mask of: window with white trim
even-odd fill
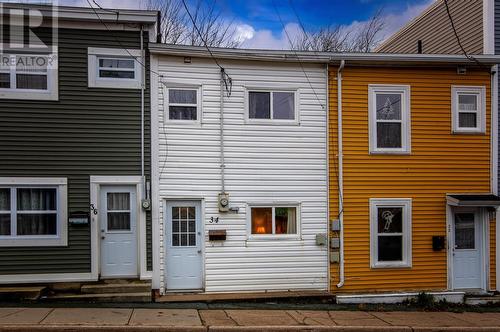
[[[411,199],[370,199],[371,260],[371,268],[411,267],[411,247],[412,249],[411,240],[412,228],[411,217]]]
[[[250,207],[250,234],[253,236],[272,236],[270,237],[279,236],[297,236],[298,234],[299,223],[298,216],[298,206],[281,205],[271,206],[260,206],[256,205]]]
[[[247,90],[247,101],[248,107],[247,114],[249,121],[264,121],[269,120],[289,122],[296,122],[296,112],[297,108],[296,103],[296,91],[274,91],[252,90]]]
[[[57,82],[57,55],[53,54],[2,54],[0,57],[0,98],[11,99],[51,100],[57,100],[58,95]]]
[[[50,246],[67,244],[67,227],[66,196],[67,188],[66,179],[54,179],[2,178],[0,185],[0,246]]]
[[[452,127],[454,133],[485,133],[486,121],[486,117],[485,86],[452,86]]]
[[[369,92],[370,141],[370,153],[410,153],[410,87],[397,85],[369,85]]]
[[[142,84],[142,75],[141,54],[140,50],[132,50],[105,48],[88,48],[88,79],[89,87],[108,88],[114,88],[137,89],[141,88]]]
[[[169,121],[190,122],[200,122],[200,89],[192,87],[167,87],[166,92],[167,118]]]

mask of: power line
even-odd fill
[[[458,44],[461,50],[467,59],[474,62],[483,69],[485,67],[481,62],[474,57],[468,54],[468,53],[461,42],[460,38],[456,29],[454,21],[449,8],[448,0],[444,0],[444,2],[447,14],[449,20],[454,34]]]
[[[307,74],[305,70],[304,66],[297,53],[295,49],[293,51],[298,61],[306,79],[314,94],[318,102],[321,106],[324,110],[325,109],[325,105],[323,105]],[[291,45],[292,45],[292,41],[290,37],[283,21],[276,5],[275,0],[272,0],[272,3],[278,18],[283,28],[283,30],[290,44]]]

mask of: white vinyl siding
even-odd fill
[[[320,101],[316,97],[298,63],[269,63],[254,61],[224,61],[223,65],[233,81],[232,94],[225,99],[224,123],[225,183],[231,207],[239,207],[239,213],[219,213],[217,202],[218,194],[221,190],[220,143],[220,71],[211,59],[195,59],[186,65],[181,57],[160,56],[159,71],[163,76],[159,85],[159,117],[157,122],[160,141],[159,153],[160,229],[160,251],[161,290],[165,290],[165,277],[164,246],[163,205],[166,199],[202,199],[205,241],[204,256],[204,284],[206,292],[285,290],[312,289],[325,291],[328,287],[328,247],[316,245],[316,234],[327,234],[327,169],[326,146],[327,125],[326,116],[327,77],[324,65],[304,64],[304,68]],[[266,123],[248,123],[246,93],[256,87],[270,91],[280,90],[295,91],[298,123],[274,125],[269,119]],[[248,221],[252,204],[264,203],[271,206],[296,206],[300,212],[297,234],[291,238],[267,239],[258,240],[249,238]],[[187,123],[165,121],[165,87],[179,86],[200,86],[202,107],[198,126]],[[208,231],[214,229],[227,230],[227,239],[223,241],[208,241]],[[209,221],[213,218],[219,217],[218,223]]]

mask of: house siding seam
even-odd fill
[[[87,47],[140,48],[140,31],[107,31],[76,29],[59,29],[59,101],[0,100],[0,154],[2,158],[0,165],[0,177],[68,177],[68,214],[77,211],[89,211],[90,197],[90,175],[141,175],[141,90],[88,88]],[[88,225],[68,225],[68,247],[0,247],[0,275],[91,272],[90,229]],[[145,108],[145,170],[148,180],[150,175],[150,148],[149,75],[146,75]],[[151,214],[147,213],[147,269],[152,270],[151,249]],[[148,44],[148,35],[145,31],[144,46]],[[43,29],[35,30],[40,36],[45,33]]]
[[[394,36],[378,47],[376,51],[382,53],[417,53],[417,45],[418,39],[422,41],[423,49],[423,53],[430,54],[462,54],[448,17],[443,0],[439,0],[442,4],[436,5],[433,9],[419,17],[414,23],[410,23]],[[461,42],[465,50],[470,54],[483,54],[483,12],[482,12],[483,0],[449,0],[450,12],[453,18],[454,23]]]
[[[344,206],[345,285],[337,290],[336,285],[339,281],[338,265],[331,264],[331,290],[337,292],[362,292],[416,290],[447,290],[447,251],[434,252],[432,248],[432,235],[446,236],[446,193],[469,192],[490,192],[490,73],[469,70],[466,75],[457,75],[456,69],[420,68],[366,68],[346,67],[343,72]],[[410,85],[411,107],[411,155],[370,155],[368,133],[368,84],[393,84]],[[390,269],[370,269],[370,247],[369,198],[412,198],[412,268]],[[451,85],[472,85],[485,86],[487,93],[487,133],[480,135],[452,135],[451,130]],[[331,67],[329,80],[330,108],[330,216],[338,215],[338,190],[335,158],[337,149],[337,139],[336,68]],[[495,222],[490,222],[490,287],[495,290]]]
[[[325,121],[326,111],[320,104],[326,105],[327,99],[325,66],[304,64],[304,68],[315,92],[311,88],[299,64],[266,63],[251,61],[223,61],[223,65],[233,81],[232,94],[225,101],[224,114],[226,189],[230,196],[230,205],[240,209],[238,214],[219,214],[216,195],[221,191],[220,162],[220,107],[219,70],[212,60],[193,58],[191,64],[184,64],[182,57],[159,56],[159,70],[169,84],[177,82],[202,84],[202,123],[197,125],[171,124],[165,122],[162,84],[159,85],[159,112],[158,127],[160,137],[159,160],[160,178],[160,257],[161,291],[165,290],[165,269],[163,211],[163,200],[170,197],[202,198],[204,202],[205,245],[204,250],[204,285],[207,292],[283,290],[311,289],[324,290],[328,289],[328,247],[315,245],[315,235],[327,232],[326,125]],[[264,88],[268,83],[276,87],[281,85],[299,87],[300,125],[258,125],[245,122],[244,86]],[[246,204],[251,202],[270,203],[281,201],[301,203],[301,240],[247,241],[247,217]],[[208,242],[208,232],[212,229],[227,229],[227,240],[223,242]],[[220,217],[218,224],[208,222],[211,217]]]

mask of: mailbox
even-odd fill
[[[445,249],[445,237],[443,236],[433,236],[432,239],[432,245],[433,251],[440,251],[444,249]]]
[[[84,211],[74,211],[76,212],[71,212],[69,216],[69,224],[74,225],[88,225],[90,217],[89,218],[89,213]]]
[[[222,241],[226,240],[226,230],[209,230],[209,241]]]

